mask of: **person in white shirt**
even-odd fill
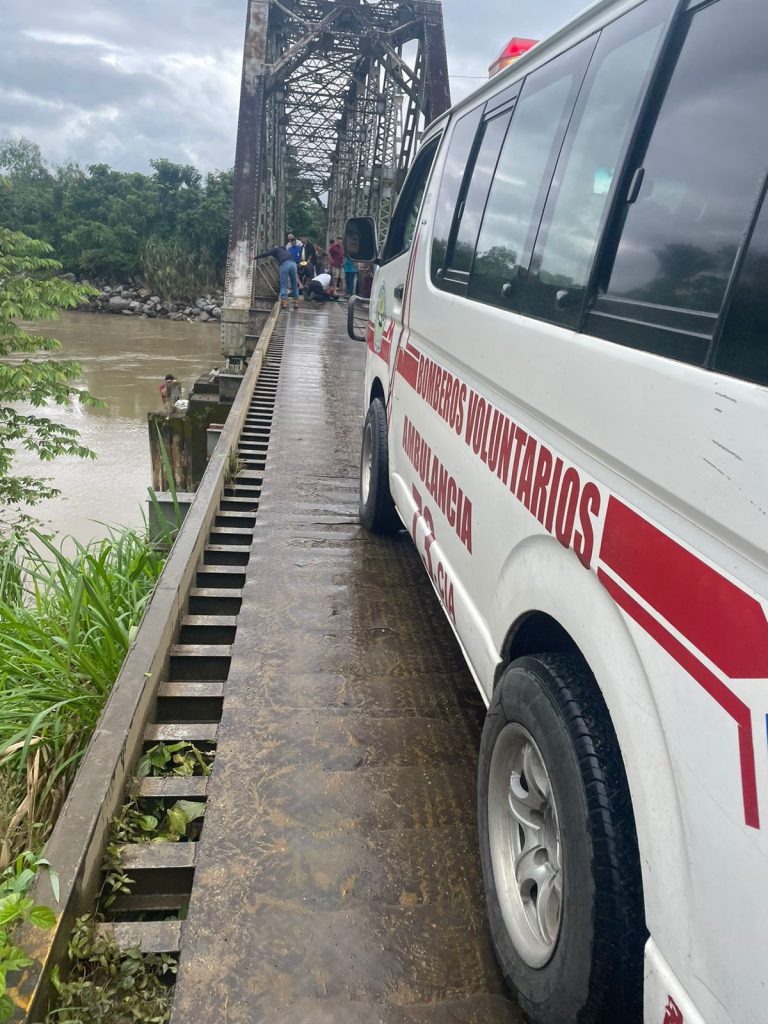
[[[307,300],[328,301],[336,300],[337,296],[332,277],[330,273],[323,271],[315,276],[309,283],[305,289],[305,297]]]

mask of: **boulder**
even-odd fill
[[[124,310],[127,309],[130,304],[128,300],[118,296],[114,296],[109,299],[108,308],[110,313],[120,313]]]
[[[200,322],[208,322],[211,318],[209,313],[205,311],[201,311],[199,318]]]

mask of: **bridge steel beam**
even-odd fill
[[[249,0],[235,166],[233,212],[222,323],[222,350],[228,358],[246,357],[276,296],[275,274],[267,263],[253,264],[252,255],[286,239],[285,208],[296,181],[300,178],[327,215],[327,239],[338,235],[348,215],[369,215],[375,218],[381,236],[386,232],[397,193],[412,161],[423,129],[451,106],[441,0]]]

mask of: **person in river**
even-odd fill
[[[177,379],[174,375],[169,373],[165,377],[159,387],[161,399],[168,413],[172,412],[177,401],[181,399],[181,388]]]
[[[281,246],[275,246],[270,249],[254,256],[254,261],[272,257],[278,265],[280,286],[280,300],[282,309],[286,309],[288,304],[288,294],[289,288],[294,302],[294,309],[299,309],[299,297],[297,267],[296,263],[288,249]]]

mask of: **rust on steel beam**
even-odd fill
[[[270,260],[258,265],[255,271],[249,258],[254,252],[285,241],[286,228],[297,232],[299,225],[285,223],[286,203],[299,192],[318,207],[327,226],[326,237],[313,239],[320,244],[339,233],[347,216],[367,213],[376,220],[380,235],[385,235],[400,185],[411,164],[424,128],[450,106],[450,98],[441,1],[433,0],[250,0],[237,152],[235,194],[223,333],[225,355],[247,355],[244,338],[258,333],[257,313],[265,298],[273,298]],[[253,321],[248,332],[242,327],[250,312]]]
[[[232,217],[227,262],[224,306],[222,310],[222,352],[228,356],[245,356],[253,286],[253,250],[258,212],[255,200],[260,193],[263,168],[264,105],[269,11],[272,0],[249,0],[245,36],[240,105],[236,149]]]
[[[425,87],[425,117],[428,125],[448,110],[451,104],[444,28],[441,3],[437,0],[421,0],[415,6],[424,15]]]

